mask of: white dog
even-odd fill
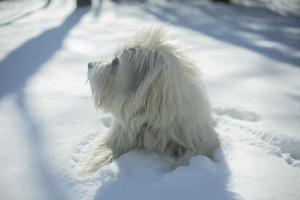
[[[116,54],[114,59],[110,62],[96,62],[88,64],[88,77],[96,107],[103,108],[103,110],[112,113],[115,119],[110,131],[96,147],[89,161],[82,170],[82,174],[89,174],[129,151],[136,148],[174,158],[176,166],[187,163],[192,156],[199,154],[210,156],[219,146],[219,139],[212,126],[210,105],[204,90],[203,84],[199,79],[195,65],[172,42],[165,40],[165,35],[161,29],[151,28],[136,35],[133,40],[121,48]]]

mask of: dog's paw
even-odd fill
[[[81,162],[87,157],[89,150],[93,144],[99,134],[96,132],[92,132],[85,137],[78,143],[73,147],[70,156],[70,167],[73,168],[78,169]]]
[[[112,150],[105,145],[105,144],[101,142],[100,144],[96,145],[92,154],[90,155],[88,160],[86,161],[88,162],[83,162],[81,166],[79,168],[79,173],[78,173],[81,177],[85,177],[91,175],[97,171],[102,167],[110,163],[114,159],[114,155]]]

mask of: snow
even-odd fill
[[[299,0],[278,0],[274,1],[270,0],[232,0],[234,3],[245,6],[250,7],[266,8],[275,12],[282,15],[291,15],[289,14],[295,15],[299,14],[300,9],[300,5]]]
[[[12,14],[13,18],[7,18],[9,12],[0,12],[1,21],[0,28],[0,193],[1,199],[64,199],[146,199],[267,199],[294,200],[300,198],[300,78],[300,21],[298,15],[281,14],[294,5],[293,1],[284,8],[280,15],[261,8],[219,4],[215,5],[207,1],[193,1],[185,3],[157,1],[125,5],[119,5],[105,0],[100,8],[74,10],[75,6],[72,0],[53,0],[46,8],[44,2],[33,5],[42,9],[20,18],[23,14]],[[77,177],[77,169],[99,137],[104,135],[111,125],[112,117],[108,114],[94,109],[86,76],[88,62],[102,58],[109,59],[115,49],[144,25],[160,25],[168,30],[172,38],[176,39],[186,47],[187,54],[198,62],[212,103],[215,127],[222,141],[222,148],[216,153],[217,161],[212,161],[201,155],[192,158],[189,165],[172,170],[168,159],[157,155],[135,150],[124,155],[92,176],[84,179]],[[4,7],[5,1],[0,3],[0,10]],[[25,4],[31,9],[33,4]]]
[[[1,16],[0,23],[2,25],[8,25],[15,21],[40,10],[43,1],[35,0],[23,0],[23,3],[18,2],[20,1],[13,0],[11,1],[7,1],[4,3],[0,3]],[[46,3],[45,6],[47,5]],[[26,5],[25,7],[23,6]]]

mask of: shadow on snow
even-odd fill
[[[144,3],[137,4],[144,10],[159,19],[175,25],[185,27],[201,33],[218,40],[249,49],[275,60],[292,64],[300,67],[300,58],[294,52],[300,50],[300,39],[299,35],[300,27],[300,17],[294,16],[287,16],[283,17],[265,9],[253,8],[248,8],[236,5],[217,5],[208,3],[199,5],[194,5],[186,3],[180,5],[180,10],[177,3],[168,2],[166,5],[158,5],[149,3],[143,4]],[[291,48],[287,51],[285,47]]]
[[[4,26],[9,25],[13,23],[18,20],[22,19],[31,15],[44,9],[48,8],[52,0],[47,0],[44,5],[40,8],[39,8],[32,10],[26,12],[22,14],[21,15],[9,20],[10,21],[5,22],[0,24],[0,26]]]
[[[228,180],[230,175],[230,171],[227,165],[224,157],[222,151],[219,151],[217,155],[219,157],[217,162],[212,161],[205,156],[197,156],[192,158],[188,166],[183,166],[173,169],[170,163],[157,155],[146,153],[137,149],[123,155],[111,164],[101,169],[97,172],[96,178],[102,182],[94,197],[94,200],[109,199],[133,199],[148,200],[181,199],[192,200],[196,199],[225,200],[231,200],[238,199],[238,195],[229,190]]]
[[[26,130],[24,131],[26,140],[28,143],[30,155],[31,162],[30,171],[34,181],[35,186],[38,190],[43,192],[43,199],[47,200],[51,200],[55,199],[60,200],[67,200],[72,199],[65,187],[61,184],[61,180],[56,171],[47,152],[44,137],[46,137],[45,132],[43,128],[35,118],[30,111],[26,103],[26,96],[21,92],[17,94],[16,103],[19,110],[20,116],[26,125]]]
[[[14,50],[3,59],[0,64],[0,98],[10,93],[12,93],[21,89],[26,85],[26,81],[36,72],[37,72],[42,65],[48,61],[61,46],[64,39],[67,35],[70,30],[77,24],[78,24],[81,18],[88,10],[88,8],[81,8],[73,11],[65,20],[60,26],[47,30],[30,40],[26,42],[22,45]]]

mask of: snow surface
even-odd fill
[[[48,200],[59,199],[65,200],[72,199],[188,199],[269,199],[292,200],[300,199],[300,54],[300,21],[297,15],[279,15],[264,9],[234,5],[213,4],[207,1],[184,3],[154,1],[129,5],[120,5],[105,1],[98,8],[76,10],[73,0],[53,0],[47,7],[42,2],[39,6],[40,10],[0,25],[0,191],[0,199]],[[115,49],[144,25],[159,25],[167,29],[172,37],[187,47],[187,54],[198,62],[212,102],[215,127],[222,140],[222,148],[216,153],[217,161],[212,161],[202,155],[192,158],[189,165],[172,170],[167,160],[157,155],[135,150],[124,155],[89,178],[81,179],[75,174],[80,162],[86,158],[90,149],[97,141],[97,137],[105,134],[111,125],[112,120],[110,115],[94,109],[86,79],[87,62],[110,57]],[[0,11],[1,22],[8,15]]]
[[[249,7],[253,7],[266,8],[281,15],[299,15],[300,11],[300,1],[298,0],[233,0],[231,1],[237,4]]]

